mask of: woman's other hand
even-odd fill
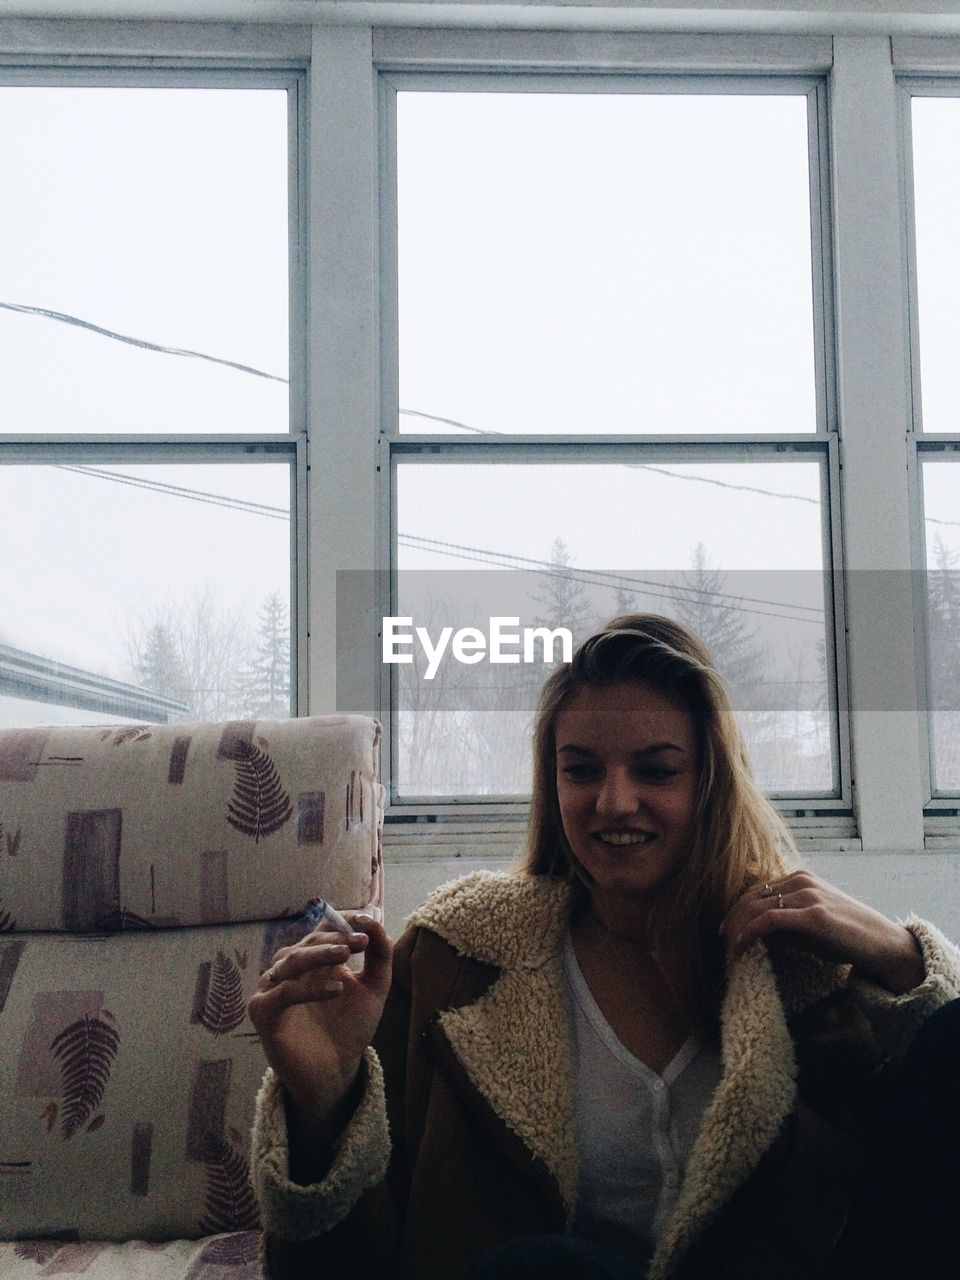
[[[343,1123],[364,1050],[376,1031],[390,985],[392,945],[381,924],[361,912],[345,912],[345,917],[355,930],[350,936],[322,926],[293,946],[278,949],[269,968],[261,977],[256,994],[249,1000],[249,1016],[260,1037],[268,1061],[286,1088],[299,1137],[324,1146],[335,1136]],[[363,952],[363,968],[356,973],[346,966],[350,956]]]
[[[924,966],[919,946],[909,931],[810,872],[802,869],[766,885],[755,885],[738,900],[724,920],[719,931],[726,937],[733,954],[738,955],[761,937],[770,948],[784,947],[804,951],[828,961],[848,964],[896,994],[902,994],[920,984],[924,977]]]

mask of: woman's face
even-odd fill
[[[692,714],[680,704],[645,683],[626,681],[600,688],[580,688],[562,706],[555,721],[557,789],[563,829],[575,857],[594,880],[590,891],[598,905],[605,897],[613,907],[625,898],[634,906],[647,905],[685,860],[690,850],[699,771],[697,732]]]

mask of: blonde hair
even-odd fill
[[[698,741],[699,769],[691,852],[681,873],[668,884],[650,914],[650,941],[654,951],[664,952],[667,938],[685,937],[689,943],[678,958],[681,981],[701,1013],[713,1020],[718,1013],[723,983],[723,944],[716,934],[725,914],[749,886],[783,876],[796,862],[796,847],[783,821],[757,785],[726,688],[707,649],[697,637],[678,622],[654,614],[629,614],[616,617],[578,646],[570,663],[562,664],[549,677],[542,690],[533,730],[534,771],[527,844],[520,869],[528,874],[561,876],[573,880],[579,892],[586,890],[562,827],[557,793],[555,722],[560,709],[573,691],[635,680],[676,701],[693,716]]]

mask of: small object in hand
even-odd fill
[[[277,985],[280,980],[274,969],[271,967],[266,971],[265,975],[271,985]]]
[[[769,882],[764,884],[762,892],[762,896],[767,897],[771,896],[774,892],[773,888]]]
[[[304,914],[307,922],[311,924],[313,931],[324,925],[346,935],[351,935],[356,932],[351,924],[334,908],[322,898],[314,898],[309,903]]]
[[[784,903],[784,897],[782,892],[777,892],[777,908],[782,910]]]

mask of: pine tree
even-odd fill
[[[612,617],[640,612],[635,591],[626,590],[620,581],[617,586],[614,593],[614,605]]]
[[[739,601],[727,589],[726,575],[711,563],[703,542],[698,542],[692,553],[691,570],[682,574],[674,610],[678,619],[687,626],[702,640],[731,689],[735,702],[742,706],[756,703],[767,664],[766,655],[755,631],[748,626]]]
[[[957,689],[960,685],[960,568],[960,549],[951,548],[938,532],[934,538],[935,569],[928,577],[930,664],[930,683],[934,706],[943,710],[955,710],[957,705]]]
[[[287,608],[279,592],[275,592],[266,597],[258,613],[258,628],[255,640],[255,653],[250,666],[247,683],[247,698],[250,714],[258,719],[287,717],[290,713],[290,635]]]
[[[189,683],[175,638],[169,626],[158,619],[148,630],[141,650],[133,664],[136,677],[145,688],[160,695],[189,702]]]
[[[539,572],[540,589],[532,595],[533,599],[544,608],[544,612],[535,618],[535,626],[553,629],[564,627],[572,633],[574,645],[586,635],[593,618],[584,586],[574,575],[572,558],[565,543],[560,537],[556,537],[552,545],[548,569]]]

